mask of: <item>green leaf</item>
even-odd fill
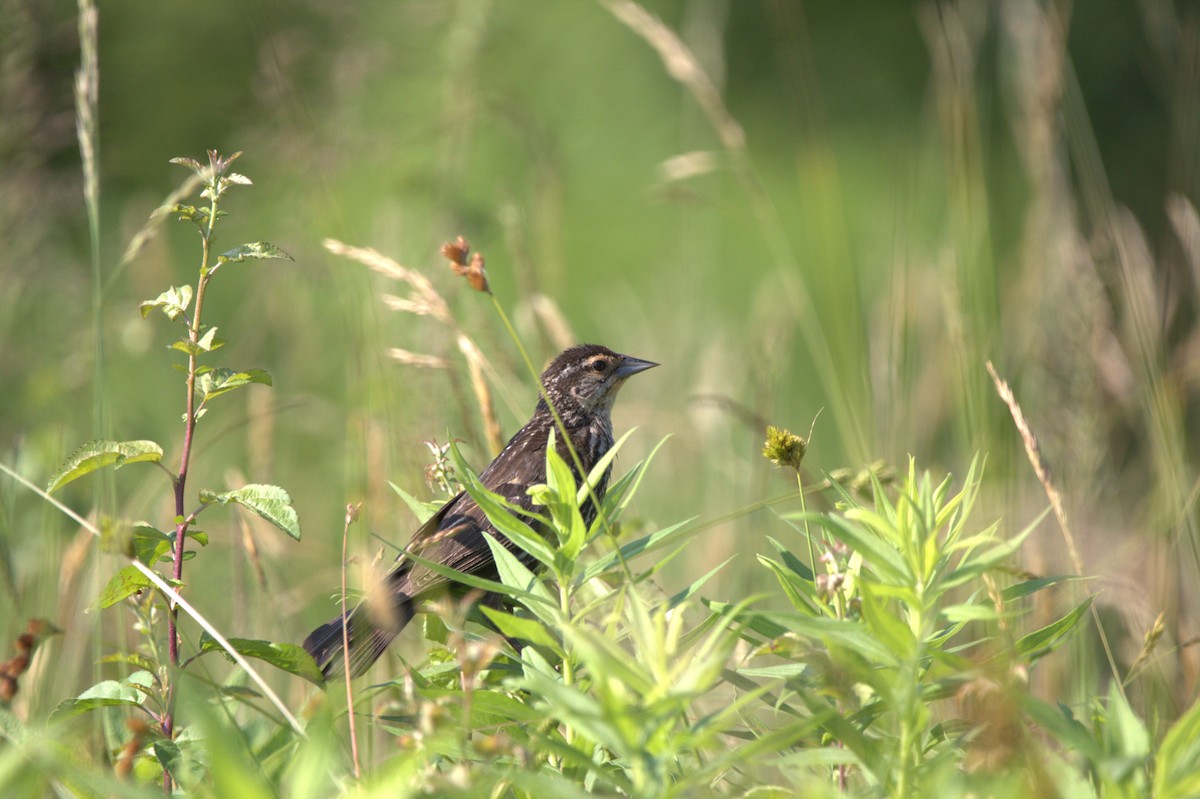
[[[196,342],[197,346],[204,352],[209,352],[223,345],[225,341],[215,339],[217,328],[215,326],[207,329],[203,336]]]
[[[693,517],[654,532],[623,545],[617,550],[609,552],[588,566],[575,580],[576,584],[582,584],[605,572],[616,564],[664,547],[681,537],[695,533],[696,529],[688,526],[696,519]]]
[[[239,654],[269,663],[280,669],[319,685],[324,684],[324,677],[311,656],[300,646],[288,643],[279,643],[256,639],[228,638],[228,641]],[[206,633],[201,636],[200,653],[219,651],[232,661],[221,645]]]
[[[202,402],[206,402],[212,398],[252,383],[272,385],[272,377],[262,369],[252,369],[241,372],[237,372],[228,368],[216,368],[199,376],[196,381],[196,390]]]
[[[551,546],[527,524],[515,515],[521,509],[513,507],[501,497],[485,488],[463,459],[455,443],[451,441],[451,456],[465,489],[469,495],[484,512],[490,522],[505,536],[524,551],[544,565],[554,566],[555,553]]]
[[[552,624],[557,622],[556,616],[546,608],[556,608],[555,601],[544,583],[495,537],[485,534],[484,539],[492,553],[500,578],[504,584],[510,588],[529,593],[543,602],[525,602],[526,606],[545,623]]]
[[[178,287],[172,287],[160,294],[156,299],[140,303],[139,307],[142,317],[146,318],[154,308],[161,308],[169,319],[174,320],[185,313],[193,295],[193,289],[189,284]]]
[[[129,463],[144,462],[159,462],[163,455],[163,450],[156,442],[145,440],[140,440],[120,442],[108,440],[95,440],[85,443],[70,455],[48,482],[47,493],[51,493],[78,478],[98,469],[109,466],[117,468]]]
[[[1153,795],[1158,799],[1181,799],[1200,795],[1200,702],[1196,702],[1166,733],[1155,759]]]
[[[134,566],[127,566],[117,571],[97,596],[96,605],[97,609],[105,609],[139,592],[153,587],[151,580]]]
[[[296,540],[300,540],[301,532],[297,514],[287,491],[277,486],[261,484],[250,484],[238,489],[220,493],[202,490],[200,494],[201,501],[207,504],[214,502],[224,505],[232,502],[240,505],[254,512]]]
[[[885,583],[905,586],[914,584],[915,577],[897,549],[881,535],[865,526],[840,517],[808,512],[785,515],[790,519],[802,522],[806,520],[822,526],[833,536],[847,545],[855,552],[862,554],[865,562]]]
[[[135,522],[130,544],[132,548],[133,556],[146,565],[152,566],[165,557],[171,548],[172,536],[158,530],[146,522]]]
[[[546,449],[546,474],[548,491],[541,492],[540,499],[547,507],[554,522],[552,526],[559,539],[560,552],[568,559],[574,560],[581,550],[586,537],[587,529],[583,522],[577,497],[578,487],[571,469],[558,453],[555,443],[555,436],[552,429]]]
[[[1026,656],[1032,661],[1044,656],[1060,646],[1065,640],[1065,636],[1074,628],[1091,605],[1094,597],[1088,597],[1087,599],[1062,618],[1042,628],[1019,639],[1016,644],[1016,651],[1019,656]]]
[[[394,483],[389,481],[389,485],[401,498],[417,518],[419,524],[423,524],[445,505],[445,501],[425,502],[408,493]]]
[[[123,681],[106,680],[92,686],[75,698],[66,700],[59,704],[51,714],[49,720],[52,723],[67,719],[100,707],[117,706],[141,706],[147,694],[142,689],[148,687],[146,679],[148,672],[136,672]],[[154,681],[150,677],[150,685]]]
[[[509,638],[524,640],[535,645],[541,645],[561,656],[563,655],[561,644],[554,639],[543,624],[531,619],[518,617],[508,613],[485,606],[480,606],[481,611],[496,627],[503,635]]]
[[[269,259],[294,260],[291,256],[276,246],[266,242],[259,241],[240,245],[218,256],[218,264],[239,262],[249,259]]]
[[[174,204],[168,209],[164,213],[176,215],[180,221],[190,221],[200,226],[206,225],[210,213],[209,209],[204,207],[198,208],[192,205]]]
[[[177,350],[192,356],[198,356],[204,352],[198,345],[193,343],[187,338],[182,338],[167,346],[171,349]]]
[[[411,552],[405,552],[404,557],[425,568],[454,582],[458,583],[490,593],[495,593],[524,600],[527,604],[531,602],[546,601],[544,596],[537,595],[529,591],[512,587],[503,583],[456,570],[439,562],[425,559]],[[490,535],[484,538],[489,541],[494,540]],[[557,603],[551,602],[552,607]]]
[[[1022,581],[1007,587],[1002,591],[1002,597],[1007,602],[1013,601],[1062,582],[1091,579],[1074,575],[1061,575]]]

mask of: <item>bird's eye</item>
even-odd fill
[[[599,373],[604,372],[607,367],[607,362],[603,359],[597,359],[591,363],[591,367],[594,371]]]

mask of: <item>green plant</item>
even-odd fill
[[[214,247],[225,194],[234,186],[251,184],[248,178],[229,169],[240,153],[226,158],[210,150],[207,165],[186,157],[171,161],[193,170],[203,186],[201,206],[174,204],[166,211],[196,226],[202,243],[196,285],[173,286],[140,306],[143,318],[156,309],[182,328],[179,338],[168,346],[187,358],[174,367],[184,375],[183,435],[177,470],[163,465],[164,449],[152,440],[93,440],[76,449],[49,479],[47,495],[78,478],[107,467],[116,468],[135,463],[155,463],[169,478],[175,513],[171,528],[161,529],[148,522],[103,519],[99,529],[104,549],[127,556],[131,562],[110,578],[95,601],[99,610],[123,604],[133,615],[141,643],[136,652],[116,652],[104,660],[123,663],[135,669],[121,680],[104,680],[58,707],[52,719],[62,719],[99,708],[130,707],[152,720],[152,727],[135,726],[130,735],[139,742],[131,757],[144,750],[154,755],[139,759],[139,775],[162,779],[166,790],[177,779],[185,761],[201,759],[190,748],[195,742],[181,732],[176,713],[180,676],[202,654],[235,648],[242,654],[260,658],[290,672],[313,679],[313,665],[295,645],[237,639],[231,642],[207,629],[193,653],[182,652],[177,591],[185,587],[183,564],[197,553],[187,543],[203,548],[209,535],[195,525],[201,513],[216,505],[238,504],[255,513],[295,539],[300,539],[300,524],[287,492],[277,486],[252,484],[226,491],[199,490],[197,501],[188,496],[188,481],[198,426],[216,398],[251,384],[271,385],[271,377],[261,369],[237,370],[204,362],[227,342],[203,318],[206,293],[213,278],[229,265],[255,259],[289,259],[286,253],[265,241],[244,244],[217,254]],[[165,576],[154,570],[167,563]],[[127,742],[110,740],[110,746]]]

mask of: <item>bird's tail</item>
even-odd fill
[[[359,606],[346,614],[316,628],[304,641],[303,648],[313,657],[327,680],[343,672],[347,661],[343,651],[347,637],[349,642],[349,655],[350,677],[357,677],[365,673],[383,653],[391,642],[412,618],[415,613],[411,601],[406,601],[394,607],[386,626],[377,626],[365,604]],[[348,636],[343,636],[344,627],[348,632]]]

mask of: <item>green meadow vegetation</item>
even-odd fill
[[[1166,0],[809,3],[796,0],[233,2],[194,5],[0,0],[0,608],[0,797],[119,797],[1157,797],[1200,797],[1200,473],[1195,455],[1200,404],[1200,9]],[[314,625],[366,598],[417,525],[463,489],[540,569],[493,545],[499,581],[436,571],[506,600],[501,608],[445,603],[418,617],[367,676],[327,684],[299,643]],[[546,484],[534,490],[545,538],[476,478],[533,407],[541,365],[577,341],[594,341],[663,365],[621,390],[615,450],[581,485],[549,446]],[[608,464],[614,478],[590,526],[579,509]]]

